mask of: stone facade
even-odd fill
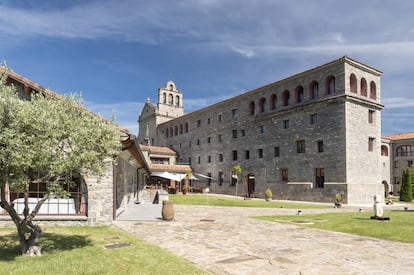
[[[383,107],[380,103],[380,78],[381,72],[347,57],[342,58],[259,88],[194,112],[173,118],[163,123],[155,123],[156,127],[152,137],[154,145],[170,147],[177,152],[179,163],[190,163],[194,174],[203,174],[213,178],[207,182],[213,192],[236,194],[236,187],[232,182],[233,168],[238,162],[243,170],[237,185],[238,195],[248,195],[262,197],[266,188],[270,186],[276,199],[286,199],[333,202],[336,194],[340,192],[347,203],[372,203],[372,196],[383,190],[381,182],[380,142],[380,112]],[[139,141],[143,140],[145,132],[140,124],[140,134]],[[145,106],[140,117],[152,106]]]
[[[401,187],[401,183],[402,173],[404,169],[410,168],[414,170],[414,132],[407,132],[384,137],[382,145],[382,156],[383,162],[385,169],[383,177],[384,182],[390,183],[388,191],[392,191],[395,195],[399,195]],[[388,171],[385,164],[384,164],[388,162]]]

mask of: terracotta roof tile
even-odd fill
[[[144,151],[149,151],[151,153],[157,153],[170,154],[174,155],[177,153],[171,149],[167,147],[151,146],[150,146],[139,144],[141,150]]]
[[[150,164],[149,167],[151,171],[161,171],[178,172],[182,172],[191,171],[191,167],[188,165],[176,165],[158,164]]]
[[[384,137],[385,139],[394,140],[412,139],[414,139],[414,132],[408,132],[404,133],[400,133],[392,135],[386,136]]]

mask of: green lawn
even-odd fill
[[[110,227],[45,227],[40,239],[43,255],[39,257],[21,257],[17,236],[14,229],[0,229],[0,274],[126,274],[207,274],[207,272],[199,269],[187,261],[162,249],[139,240],[120,230]],[[116,243],[131,244],[127,247],[108,249],[104,246]]]
[[[268,202],[263,199],[248,199],[219,196],[203,194],[199,194],[179,195],[169,194],[169,200],[178,205],[204,205],[215,206],[238,207],[280,208],[291,208],[295,209],[302,208],[300,209],[319,208],[332,208],[333,204],[328,206],[329,205],[324,205],[308,203],[302,203],[286,202],[274,201]]]
[[[280,216],[270,216],[254,217],[256,218],[276,222],[289,223],[309,227],[341,232],[395,241],[410,243],[414,243],[414,211],[385,211],[384,216],[390,217],[390,221],[386,221],[370,220],[371,212],[333,213],[319,214]]]

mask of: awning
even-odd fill
[[[201,174],[197,173],[194,174],[197,175],[199,177],[208,179],[212,180],[216,180],[215,179],[206,175]]]
[[[172,173],[165,171],[161,172],[155,172],[151,173],[151,176],[155,176],[160,177],[177,181],[180,181],[186,177],[186,175],[185,174],[177,173]]]

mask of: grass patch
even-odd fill
[[[45,227],[40,237],[40,244],[42,248],[42,257],[21,257],[17,235],[14,229],[0,229],[0,269],[2,274],[208,274],[201,270],[184,259],[162,249],[139,240],[128,234],[118,229],[110,227]],[[130,244],[130,246],[112,249],[104,248],[110,244]]]
[[[237,207],[247,207],[270,208],[291,208],[295,209],[302,208],[300,209],[321,208],[332,208],[332,206],[308,203],[301,203],[273,201],[268,202],[263,199],[263,200],[237,198],[209,195],[204,194],[200,195],[185,195],[169,194],[169,200],[178,205],[205,205],[214,206]]]
[[[347,233],[394,241],[409,243],[414,243],[414,211],[386,211],[383,216],[390,217],[390,221],[385,221],[371,220],[369,216],[373,213],[363,212],[339,213],[313,214],[299,216],[295,215],[285,216],[267,216],[255,217],[255,218],[269,221],[287,223],[314,228]]]

